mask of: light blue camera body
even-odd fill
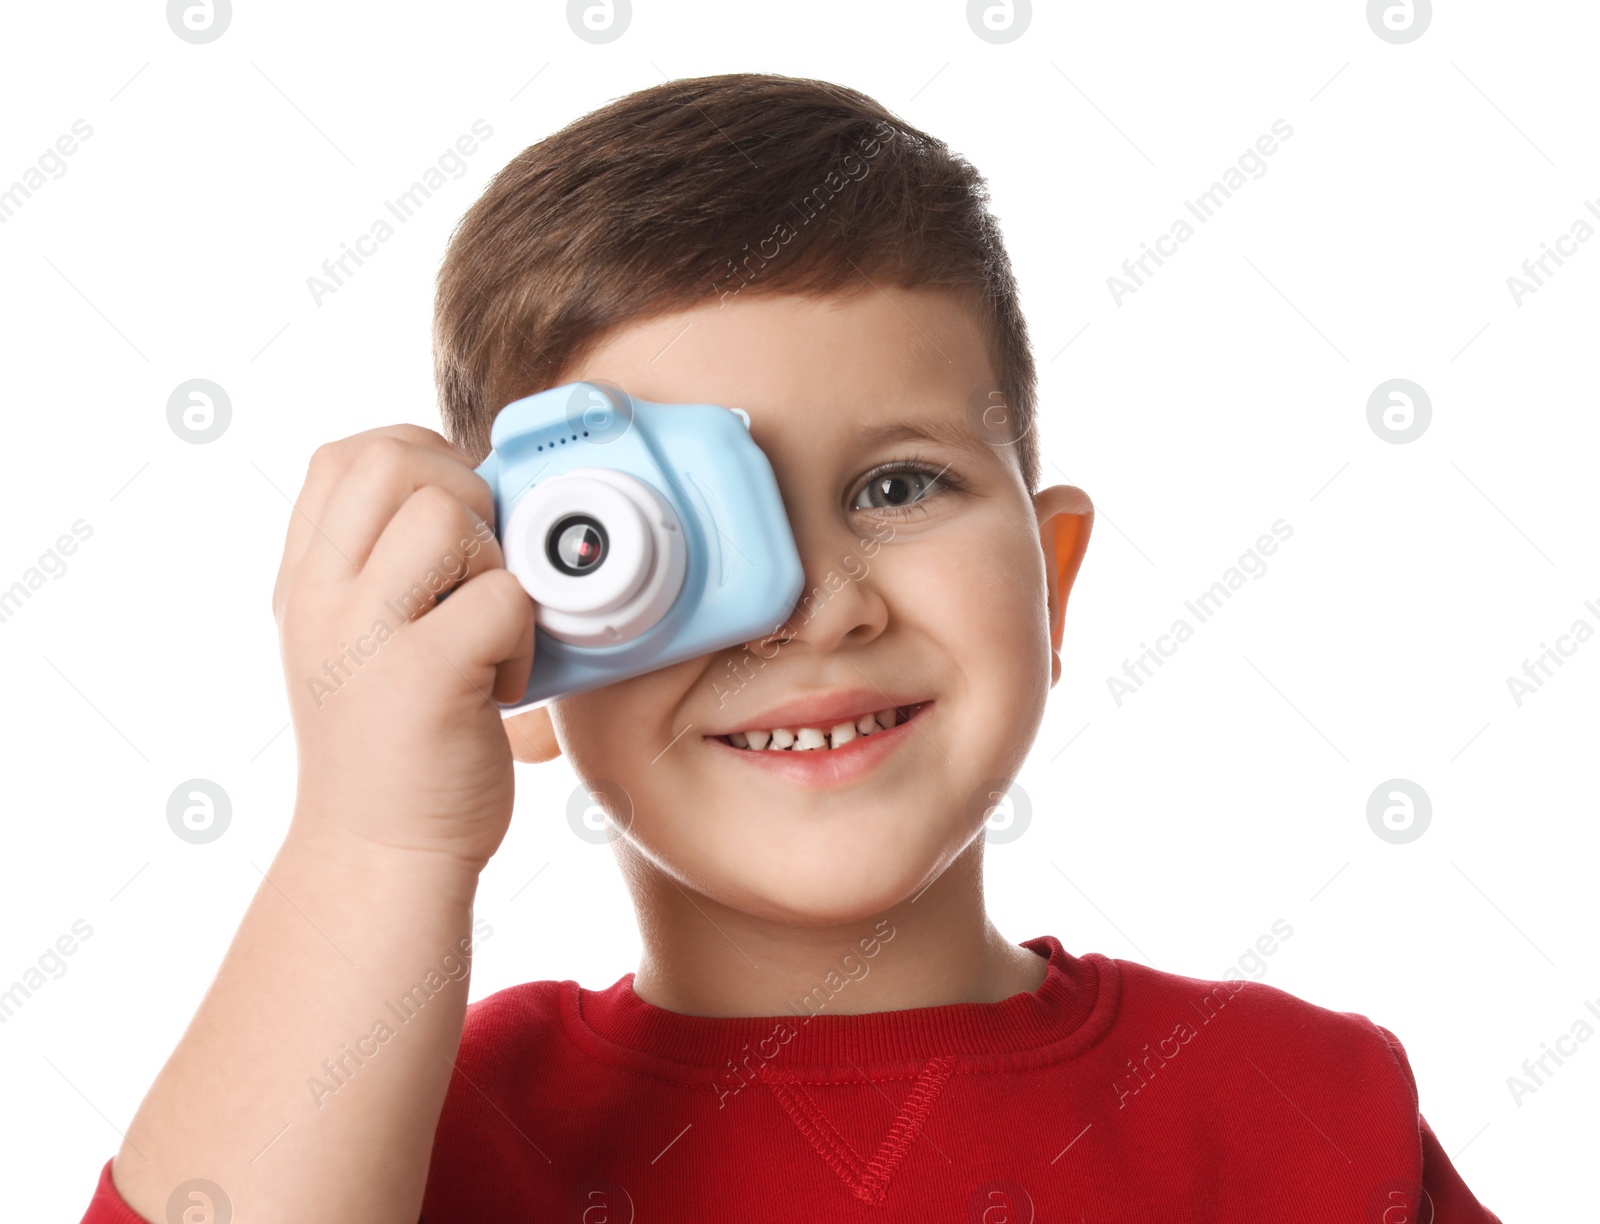
[[[771,465],[750,435],[744,411],[706,404],[658,404],[632,397],[614,385],[593,380],[556,387],[512,402],[497,415],[491,433],[492,452],[477,469],[493,490],[496,532],[510,569],[536,604],[535,656],[526,691],[519,701],[497,703],[506,711],[597,687],[764,637],[783,625],[803,589],[804,573]]]

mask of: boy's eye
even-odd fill
[[[935,469],[917,464],[896,463],[879,468],[871,474],[851,505],[851,510],[897,513],[926,508],[921,505],[933,494],[956,486],[954,479],[944,474],[944,469]]]

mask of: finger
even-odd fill
[[[389,437],[372,438],[354,452],[348,466],[331,491],[317,527],[324,541],[311,540],[298,567],[312,580],[331,583],[348,582],[364,566],[386,525],[414,493],[425,486],[436,486],[458,499],[491,528],[494,520],[493,496],[487,482],[457,456]]]
[[[534,654],[535,605],[514,576],[501,567],[475,576],[455,590],[451,597],[413,625],[423,645],[442,653],[488,700],[515,701],[525,692]]]
[[[306,475],[290,516],[274,600],[274,610],[280,607],[280,596],[288,575],[298,568],[309,548],[315,543],[319,548],[336,552],[339,547],[325,535],[322,526],[330,499],[361,449],[377,439],[395,439],[471,465],[471,456],[432,430],[406,422],[372,429],[320,446],[311,456]]]
[[[413,491],[387,522],[364,565],[358,584],[359,598],[376,606],[379,602],[403,619],[420,617],[435,606],[441,594],[468,581],[473,575],[504,567],[502,551],[492,531],[470,506],[439,484],[427,484]]]

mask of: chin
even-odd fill
[[[910,835],[893,837],[886,846],[864,839],[847,842],[831,839],[824,846],[768,848],[765,853],[705,866],[710,869],[704,879],[721,902],[754,917],[795,926],[822,927],[855,923],[880,914],[911,899],[923,888],[942,856],[937,847],[916,844]]]

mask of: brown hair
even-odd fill
[[[487,455],[493,418],[508,402],[551,386],[609,330],[618,325],[742,292],[842,293],[877,283],[907,288],[946,287],[964,298],[987,335],[1007,443],[1014,442],[1027,491],[1038,489],[1040,463],[1035,432],[1036,373],[1013,275],[983,179],[969,162],[858,91],[820,81],[755,73],[671,81],[622,97],[527,148],[500,171],[456,227],[438,275],[434,324],[435,373],[446,434],[475,455]]]

